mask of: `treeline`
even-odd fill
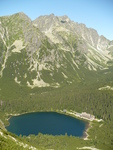
[[[66,86],[68,87],[63,87],[58,89],[52,88],[40,89],[42,88],[29,89],[29,90],[23,87],[20,87],[15,94],[15,96],[11,94],[10,96],[10,90],[9,92],[9,96],[7,97],[6,98],[3,94],[2,97],[2,105],[0,106],[0,110],[3,114],[3,112],[8,113],[20,113],[36,111],[54,111],[64,109],[71,110],[79,112],[83,112],[84,111],[91,114],[95,115],[97,118],[101,118],[105,120],[113,121],[113,92],[108,90],[100,91],[97,89],[88,88],[76,86]]]

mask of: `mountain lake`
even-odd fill
[[[17,116],[12,116],[9,120],[10,125],[5,128],[9,131],[17,135],[23,135],[27,136],[31,134],[38,135],[38,133],[53,135],[63,135],[67,134],[68,136],[72,135],[73,136],[79,137],[83,137],[85,132],[88,125],[88,122],[74,118],[75,117],[67,116],[67,115],[54,112],[37,112],[33,113],[29,113]]]

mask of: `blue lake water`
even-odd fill
[[[24,135],[29,136],[27,135],[33,134],[38,135],[38,133],[40,133],[52,135],[64,135],[66,134],[70,136],[70,135],[80,137],[82,137],[86,128],[86,126],[89,124],[86,122],[72,117],[62,114],[61,114],[54,112],[38,112],[36,113],[30,113],[18,116],[14,116],[10,118],[9,123],[10,121],[10,125],[6,127],[8,131],[9,131],[16,134],[17,135]]]

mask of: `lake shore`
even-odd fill
[[[85,131],[84,132],[83,139],[86,140],[90,140],[88,139],[89,135],[88,132],[91,127],[91,123],[89,123],[86,127]]]
[[[17,113],[13,114],[6,114],[6,116],[8,116],[7,120],[8,120],[13,116],[20,116],[26,114],[40,112],[54,112],[62,114],[73,117],[80,120],[85,120],[83,121],[87,122],[87,124],[84,132],[82,137],[81,138],[85,139],[83,140],[88,140],[89,135],[88,134],[88,133],[90,126],[89,120],[87,120],[83,118],[81,118],[77,116],[73,113],[69,111],[63,112],[65,111],[59,110],[55,110],[57,111],[38,111],[34,112],[36,111],[28,112],[19,113],[15,114]],[[7,126],[9,126],[8,124]]]

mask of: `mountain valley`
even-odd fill
[[[14,143],[14,148],[18,145],[18,148],[25,149],[23,148],[30,149],[29,144],[37,149],[52,149],[58,149],[59,146],[62,150],[67,148],[62,146],[65,141],[68,141],[68,149],[72,139],[75,144],[72,148],[73,150],[75,145],[90,146],[94,145],[96,148],[108,150],[113,149],[113,131],[112,127],[113,123],[113,42],[104,37],[99,35],[95,29],[87,28],[85,24],[75,22],[69,19],[68,16],[56,16],[53,14],[41,16],[32,21],[27,15],[22,12],[7,16],[0,17],[0,146],[5,150],[4,143],[11,149],[11,144]],[[44,135],[40,134],[36,136],[38,140],[32,135],[29,137],[18,137],[6,131],[5,126],[8,125],[8,118],[10,118],[11,114],[20,114],[28,112],[48,111],[52,111],[65,110],[63,109],[79,112],[86,112],[104,120],[102,127],[98,127],[102,124],[92,123],[93,128],[90,129],[88,133],[90,140],[86,141],[74,137],[62,136],[56,137],[49,135]],[[58,142],[56,148],[54,142],[56,138]],[[15,137],[21,145],[15,143]],[[24,147],[24,140],[28,147]],[[36,142],[32,142],[35,138]],[[42,143],[46,140],[43,146]]]

